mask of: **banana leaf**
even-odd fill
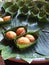
[[[13,16],[17,13],[18,9],[18,8],[17,4],[13,4],[15,5],[12,5],[6,9],[5,8],[5,12],[7,12],[8,13],[12,15],[10,16]]]
[[[17,4],[19,7],[19,8],[23,6],[25,3],[23,0],[21,0],[17,2]]]
[[[38,17],[39,22],[49,22],[47,18],[47,16],[45,12],[45,10],[41,9],[41,10],[38,15],[37,17]]]
[[[46,22],[44,23],[49,22],[48,18],[45,16],[47,15],[44,16],[40,19],[38,20],[41,22]]]
[[[10,24],[11,22],[11,20],[7,21],[2,21],[4,22],[0,21],[0,25]]]
[[[30,9],[29,18],[32,18],[33,21],[37,21],[38,19],[38,17],[37,17],[40,10],[38,9],[40,8],[33,6],[35,7],[33,7]]]
[[[39,8],[37,7],[33,7],[33,9],[32,7],[30,11],[34,13],[34,15],[37,15],[39,12]]]
[[[11,2],[5,2],[2,7],[4,8],[4,10],[14,4]]]
[[[49,15],[49,1],[44,7],[46,14]]]
[[[29,9],[35,6],[35,2],[31,1],[26,1],[25,3],[28,7]]]
[[[3,2],[0,2],[0,18],[2,15],[3,11],[2,10]]]
[[[27,3],[32,2],[32,0],[24,0],[26,4]]]
[[[2,7],[3,3],[3,2],[0,1],[0,7]]]
[[[5,60],[12,57],[16,57],[17,55],[17,54],[12,52],[12,49],[8,46],[6,46],[3,48],[4,50],[3,49],[1,54],[4,60]],[[6,50],[7,50],[7,51],[6,52]]]
[[[28,20],[32,21],[31,20],[34,22],[37,22],[38,21],[38,17],[36,15],[35,16],[33,12],[31,12],[28,17]]]
[[[41,8],[46,5],[44,4],[47,4],[47,2],[42,0],[43,1],[39,0],[37,1],[35,1],[36,6],[40,9]]]
[[[26,5],[22,6],[19,10],[18,15],[27,15],[28,14],[28,10],[29,10],[27,6]]]

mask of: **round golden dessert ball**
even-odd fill
[[[31,42],[34,42],[35,41],[35,37],[32,35],[28,34],[24,37],[28,38]]]
[[[22,26],[20,29],[19,27],[16,31],[16,33],[19,37],[19,35],[27,33],[26,32],[26,31]]]
[[[18,39],[17,42],[19,44],[30,44],[30,40],[29,39],[25,37],[22,37]]]
[[[9,21],[11,18],[11,16],[6,16],[4,17],[3,18],[4,21]]]
[[[3,18],[0,17],[0,22],[3,22],[4,21]]]
[[[9,39],[14,39],[16,37],[16,33],[12,31],[8,31],[6,34],[6,37]]]

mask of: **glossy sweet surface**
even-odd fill
[[[36,41],[35,40],[35,37],[32,35],[27,34],[25,37],[27,38],[32,42]]]
[[[16,33],[12,31],[8,31],[6,34],[6,37],[9,39],[14,39],[16,37]]]
[[[28,38],[24,37],[20,37],[17,41],[18,44],[30,44],[30,40]]]
[[[25,34],[26,32],[24,28],[22,26],[20,29],[19,27],[16,31],[16,34],[19,35]]]
[[[6,16],[4,17],[3,18],[4,21],[9,21],[11,18],[11,16]]]

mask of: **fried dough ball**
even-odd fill
[[[20,29],[19,27],[16,31],[16,33],[19,37],[19,35],[27,33],[26,32],[26,31],[22,26]]]
[[[3,18],[4,21],[9,21],[11,18],[11,16],[6,16],[4,17]]]
[[[30,40],[28,38],[24,37],[20,37],[17,41],[18,44],[30,44]]]
[[[35,37],[32,35],[28,34],[24,37],[28,38],[31,42],[34,42],[35,41]]]
[[[6,31],[6,37],[9,39],[14,39],[16,37],[16,33],[12,31],[8,31],[7,33]]]

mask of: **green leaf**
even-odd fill
[[[28,14],[28,10],[29,10],[27,6],[25,5],[24,5],[19,9],[18,14],[21,15],[19,14],[26,15]]]
[[[46,14],[49,15],[49,2],[44,6]]]
[[[0,1],[0,7],[2,7],[3,3],[3,2]]]
[[[3,50],[6,46],[0,44],[0,50]]]
[[[5,12],[10,13],[8,14],[12,14],[10,15],[13,16],[17,13],[18,9],[18,7],[16,3],[12,5],[6,9],[5,8]]]
[[[2,50],[1,54],[4,60],[15,57],[17,56],[17,54],[12,52],[12,49],[8,46],[7,46],[3,49],[5,50]]]
[[[21,0],[17,2],[18,6],[21,7],[23,6],[25,2],[22,0]]]
[[[4,10],[14,4],[11,2],[5,2],[2,7],[4,8]]]

